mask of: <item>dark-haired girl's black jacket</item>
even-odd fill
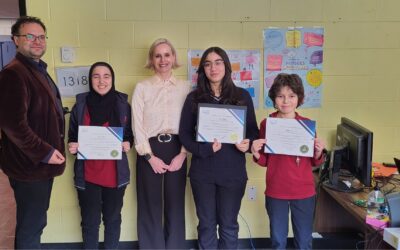
[[[78,136],[78,129],[79,125],[83,125],[84,118],[86,106],[86,97],[89,92],[85,93],[79,94],[76,97],[76,103],[73,108],[71,112],[68,135],[68,142],[77,142]],[[124,134],[123,137],[123,141],[129,141],[131,146],[133,145],[133,137],[131,125],[131,108],[127,100],[128,96],[125,94],[117,91],[117,104],[120,117],[121,127],[123,127]],[[116,161],[117,171],[117,187],[119,188],[127,185],[130,181],[130,173],[127,156],[125,152],[122,152],[122,159]],[[74,183],[77,188],[81,189],[85,189],[84,166],[84,160],[75,159],[74,168]]]
[[[194,91],[187,96],[182,112],[179,133],[180,141],[188,151],[192,153],[191,167],[189,173],[190,178],[207,181],[242,180],[247,180],[246,163],[246,158],[244,153],[238,150],[234,144],[223,144],[221,149],[214,153],[212,147],[212,143],[202,142],[196,142],[197,109],[193,108],[194,102]],[[252,100],[248,92],[242,88],[238,88],[240,99],[244,106],[247,106],[246,125],[246,132],[245,137],[251,141],[258,139],[258,128]],[[223,104],[215,100],[208,103],[219,104]]]

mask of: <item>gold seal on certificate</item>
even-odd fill
[[[123,127],[113,127],[91,126],[79,126],[78,135],[78,140],[79,146],[77,155],[78,159],[87,160],[91,159],[112,160],[117,160],[122,159],[122,151]]]
[[[205,104],[201,103],[198,107],[197,129],[196,140],[199,142],[213,142],[215,138],[222,143],[234,144],[239,143],[244,139],[245,135],[246,114],[247,108],[246,106],[225,105],[213,104]]]
[[[237,133],[232,133],[230,136],[230,140],[234,142],[237,141],[238,141],[238,137],[239,137]]]
[[[116,158],[119,154],[120,153],[116,150],[112,150],[110,154],[112,158]]]
[[[294,119],[276,118],[268,117],[266,120],[266,138],[267,142],[265,146],[264,152],[272,154],[281,154],[299,156],[312,157],[314,153],[314,142],[315,136],[316,122],[311,120],[300,120]]]
[[[309,147],[307,145],[304,145],[300,146],[300,152],[305,153],[307,153],[309,151]]]

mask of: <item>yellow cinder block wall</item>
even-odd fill
[[[49,73],[55,78],[54,67],[85,65],[101,60],[109,62],[115,68],[117,89],[131,95],[136,82],[152,74],[143,68],[148,47],[155,38],[168,37],[177,48],[180,62],[185,65],[175,72],[181,78],[187,78],[187,49],[203,49],[215,45],[228,49],[263,49],[262,30],[270,26],[277,27],[300,26],[306,27],[321,26],[325,28],[324,66],[322,109],[300,109],[302,114],[318,121],[318,135],[328,143],[328,149],[333,145],[336,126],[342,116],[348,117],[374,131],[374,161],[389,161],[400,153],[400,120],[399,116],[400,100],[399,64],[400,52],[400,2],[395,0],[201,0],[27,0],[27,14],[42,18],[48,27],[48,51],[44,59],[49,65]],[[73,157],[69,156],[65,174],[55,180],[47,226],[42,237],[42,242],[81,242],[80,225],[80,214],[73,182]],[[268,221],[264,205],[265,169],[256,166],[248,156],[248,184],[257,187],[256,201],[249,201],[245,195],[240,213],[246,221],[253,237],[269,237]],[[129,154],[132,173],[132,181],[127,190],[123,210],[122,241],[137,241],[136,219],[135,152]],[[186,227],[187,239],[197,239],[196,225],[197,221],[191,191],[188,184],[186,198]],[[76,48],[76,61],[72,64],[62,64],[60,58],[60,46],[71,46]],[[240,217],[240,238],[249,238],[249,233],[245,222]],[[271,110],[258,109],[257,116],[260,122]],[[71,108],[75,100],[71,98],[66,98],[63,103]]]

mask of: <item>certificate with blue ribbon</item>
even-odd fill
[[[222,143],[236,144],[241,142],[245,137],[247,107],[245,106],[210,104],[199,103],[198,108],[197,128],[196,141],[201,142],[214,142],[215,139]]]
[[[122,151],[123,131],[123,127],[113,127],[91,126],[79,126],[78,135],[78,151],[77,155],[78,159],[87,160],[118,160],[122,159]]]
[[[316,126],[316,122],[312,120],[303,120],[279,118],[274,118],[268,117],[266,120],[266,143],[264,151],[265,153],[276,154],[281,154],[299,156],[312,157],[314,154],[314,145]]]

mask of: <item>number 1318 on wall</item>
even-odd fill
[[[70,67],[56,68],[57,79],[58,87],[60,91],[62,97],[73,97],[78,94],[89,91],[89,79],[88,75],[90,66],[86,66],[84,67]]]
[[[78,85],[87,85],[89,83],[88,80],[88,76],[86,75],[81,75],[83,76],[75,77],[71,76],[67,77],[62,77],[64,87]]]

